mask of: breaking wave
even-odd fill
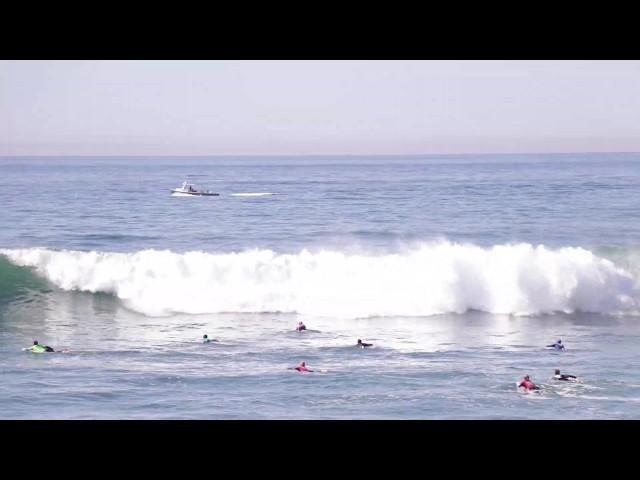
[[[147,315],[166,315],[176,312],[195,314],[221,312],[290,312],[346,318],[380,316],[422,316],[471,310],[505,314],[524,315],[577,311],[637,315],[639,310],[640,291],[631,272],[583,248],[570,247],[555,249],[527,244],[499,245],[488,248],[442,241],[423,245],[400,253],[380,255],[354,254],[328,250],[313,252],[304,250],[296,254],[278,254],[268,249],[219,254],[194,251],[180,254],[169,251],[147,250],[131,253],[61,251],[38,248],[0,250],[14,265],[31,268],[61,289],[110,293],[123,300],[128,307]]]

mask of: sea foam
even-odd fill
[[[442,241],[422,245],[403,252],[381,255],[353,254],[330,250],[312,252],[305,250],[295,254],[278,254],[269,250],[251,250],[235,253],[175,252],[154,250],[125,253],[63,251],[37,248],[0,250],[12,262],[20,266],[30,267],[61,289],[110,293],[122,299],[128,307],[147,315],[166,315],[176,312],[195,314],[221,312],[290,312],[346,318],[380,316],[423,316],[452,312],[461,313],[471,309],[493,313],[525,315],[576,311],[634,315],[638,313],[640,293],[629,272],[583,248],[570,247],[555,249],[527,244],[499,245],[488,248]]]

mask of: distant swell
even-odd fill
[[[120,298],[131,308],[148,315],[165,315],[173,312],[196,313],[231,312],[291,312],[352,318],[374,316],[421,316],[470,310],[521,315],[577,311],[637,315],[640,295],[631,273],[583,248],[552,249],[527,244],[499,245],[489,248],[443,242],[424,245],[401,253],[384,255],[356,255],[327,250],[314,253],[304,250],[297,254],[277,254],[266,249],[224,254],[193,252],[179,254],[168,251],[147,250],[129,254],[121,253],[58,251],[43,249],[0,250],[10,261],[19,266],[30,267],[62,289],[110,293]]]

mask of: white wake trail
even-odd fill
[[[245,193],[234,193],[230,194],[231,196],[248,197],[266,196],[273,195],[277,195],[276,193],[268,192],[249,192]]]

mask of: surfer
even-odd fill
[[[40,345],[37,340],[34,340],[33,344],[31,347],[23,349],[26,351],[30,351],[34,353],[36,353],[55,352],[53,348],[49,346],[44,345]]]
[[[534,390],[539,390],[540,388],[530,381],[530,379],[529,375],[525,375],[523,379],[518,385],[518,387],[520,387],[524,388],[529,391]]]
[[[369,347],[373,346],[373,344],[369,343],[363,343],[361,339],[358,339],[357,342],[358,343],[354,346],[362,348]]]
[[[299,366],[293,368],[293,369],[298,371],[299,372],[313,372],[313,370],[311,370],[306,367],[306,363],[303,361],[302,361]]]
[[[573,375],[563,374],[561,374],[559,369],[555,369],[555,371],[554,378],[558,380],[567,381],[569,381],[577,379],[577,377]]]
[[[215,342],[218,340],[213,339],[209,339],[207,334],[204,334],[203,337],[203,343],[208,343]]]
[[[565,347],[562,343],[561,339],[558,339],[556,343],[549,345],[545,346],[549,348],[554,348],[557,350],[564,350],[565,348]]]
[[[306,327],[302,321],[300,321],[297,326],[296,329],[296,331],[301,331],[306,330]]]

